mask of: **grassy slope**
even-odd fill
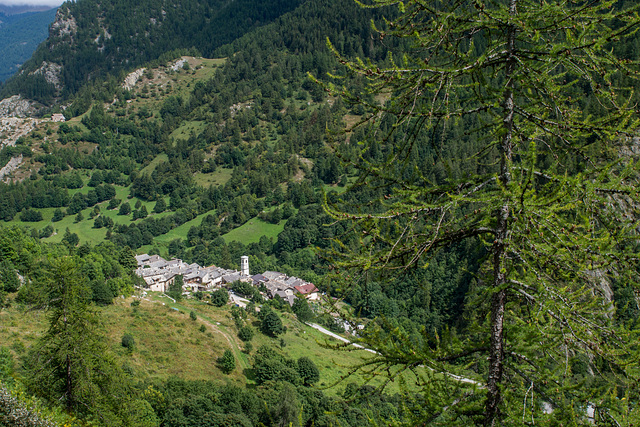
[[[240,352],[244,345],[237,337],[229,306],[217,308],[195,300],[185,300],[177,304],[158,293],[150,293],[137,309],[130,306],[131,298],[125,300],[117,298],[113,305],[101,309],[101,318],[106,330],[106,340],[123,364],[132,369],[137,377],[163,380],[173,376],[194,380],[206,380],[233,381],[239,383],[252,383],[243,375],[250,366],[252,357]],[[286,344],[282,351],[294,360],[305,355],[315,362],[322,374],[317,387],[324,388],[335,383],[348,372],[348,366],[361,362],[362,357],[373,357],[370,353],[364,351],[342,352],[327,348],[320,344],[337,342],[300,322],[291,313],[280,313],[288,332],[281,336]],[[45,330],[47,325],[46,313],[38,311],[26,312],[15,307],[0,311],[0,343],[10,348],[16,358],[23,356]],[[216,360],[227,348],[231,348],[236,356],[237,367],[229,376],[225,375],[216,367]],[[254,349],[264,344],[280,347],[280,338],[274,339],[257,333],[252,342]],[[123,333],[130,333],[135,339],[135,348],[131,353],[120,345]],[[324,391],[332,395],[341,393],[345,386],[344,382]],[[197,321],[190,320],[189,313],[193,310],[197,315]],[[399,391],[397,384],[393,384],[388,392]],[[362,382],[364,377],[358,376],[354,381]],[[200,331],[201,324],[205,326],[205,332]]]
[[[265,236],[268,238],[272,238],[275,242],[279,233],[283,231],[286,221],[284,219],[277,224],[273,224],[263,221],[258,218],[253,218],[241,226],[236,228],[222,236],[226,242],[237,241],[247,245],[251,243],[256,243],[260,241],[261,236]]]

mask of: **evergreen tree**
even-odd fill
[[[4,290],[6,292],[16,292],[20,286],[20,282],[15,269],[14,265],[8,259],[4,259],[0,264],[0,290]]]
[[[251,341],[253,338],[254,334],[254,330],[250,326],[246,325],[239,328],[238,332],[238,336],[242,341],[247,342]]]
[[[183,287],[184,283],[182,275],[176,275],[173,281],[170,285],[169,289],[167,293],[170,297],[174,298],[176,301],[180,301],[182,298]]]
[[[61,209],[60,210],[59,208],[55,210],[52,219],[52,221],[55,222],[62,220],[64,218],[64,214]]]
[[[153,210],[154,213],[160,213],[164,212],[167,208],[166,203],[163,197],[160,197],[156,203]]]
[[[131,212],[131,208],[129,203],[127,202],[120,204],[120,208],[118,214],[119,215],[129,215]]]
[[[461,374],[460,366],[472,366],[484,376],[481,388],[470,390],[445,375],[448,380],[424,386],[430,402],[415,422],[476,423],[492,426],[519,419],[539,423],[566,418],[568,423],[585,416],[587,403],[596,409],[596,418],[623,421],[625,403],[607,397],[631,392],[637,365],[629,333],[612,315],[612,299],[607,289],[614,280],[622,287],[633,286],[637,258],[632,241],[636,223],[627,206],[636,204],[637,193],[630,182],[637,176],[632,160],[621,162],[612,147],[622,146],[638,126],[633,117],[637,98],[633,88],[638,62],[619,56],[616,44],[637,32],[639,5],[588,2],[510,0],[502,2],[466,1],[372,0],[366,4],[375,7],[398,5],[402,13],[379,30],[381,39],[397,37],[413,48],[380,64],[339,57],[350,70],[370,79],[369,92],[353,92],[340,88],[348,102],[365,105],[365,148],[356,166],[364,171],[356,186],[382,189],[382,196],[366,206],[326,206],[336,220],[350,221],[361,240],[333,253],[335,262],[366,280],[386,271],[426,265],[435,254],[470,238],[485,254],[478,268],[477,281],[466,297],[466,327],[462,334],[425,331],[421,347],[401,328],[395,329],[393,339],[384,340],[374,326],[364,337],[380,354],[376,362],[367,363],[368,372],[378,362],[382,372],[393,366],[425,365],[437,371]],[[469,155],[446,152],[454,127],[462,124]],[[592,387],[577,386],[585,379],[571,371],[575,360],[586,362]],[[413,160],[429,152],[434,160],[419,167]],[[392,96],[388,104],[377,104],[372,94]],[[598,115],[586,110],[587,101],[599,105]],[[532,402],[534,391],[542,402]]]
[[[132,408],[135,404],[130,397],[134,395],[132,388],[109,351],[98,327],[97,314],[90,306],[90,291],[87,278],[81,275],[77,259],[72,257],[59,258],[49,267],[50,275],[44,278],[42,283],[38,284],[40,291],[46,295],[44,308],[49,309],[49,328],[33,349],[26,364],[27,375],[26,382],[30,390],[52,402],[60,402],[68,411],[123,425],[136,425],[140,421],[135,419]]]
[[[236,365],[236,361],[232,351],[228,349],[226,349],[221,357],[218,358],[217,361],[219,367],[225,374],[229,374],[235,369]]]
[[[260,327],[262,332],[266,335],[273,337],[276,337],[282,333],[286,332],[286,328],[283,326],[282,322],[277,313],[272,310],[267,306],[263,306],[263,307],[260,313],[261,323]]]

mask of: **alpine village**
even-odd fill
[[[0,0],[0,426],[49,427],[129,426],[133,427],[640,426],[640,4],[637,0],[22,0]]]

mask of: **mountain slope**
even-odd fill
[[[0,12],[0,59],[0,82],[5,80],[15,73],[23,63],[29,59],[39,44],[47,38],[48,32],[48,27],[54,20],[56,9],[51,9],[45,11],[24,13],[13,15],[7,15]]]
[[[1,90],[0,96],[5,97],[17,94],[48,104],[57,96],[70,96],[88,81],[131,68],[156,59],[178,49],[194,48],[207,57],[217,48],[232,41],[246,32],[270,22],[301,4],[304,0],[278,0],[274,1],[258,0],[146,0],[132,3],[124,0],[80,0],[76,2],[68,2],[59,8],[47,40],[34,54],[31,60],[24,64],[21,75],[10,80]]]

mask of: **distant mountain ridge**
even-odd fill
[[[47,11],[56,8],[51,6],[41,5],[8,5],[0,3],[0,18],[2,15],[9,16],[19,15],[21,14]]]
[[[0,81],[4,81],[16,73],[21,65],[30,58],[39,44],[47,38],[49,25],[53,22],[57,8],[45,7],[12,6],[0,5],[0,59]]]
[[[22,66],[20,74],[9,80],[0,91],[1,99],[16,94],[48,105],[55,99],[68,97],[74,94],[88,81],[120,72],[157,59],[168,52],[193,48],[205,56],[212,54],[215,49],[236,39],[248,32],[272,21],[302,4],[306,0],[142,0],[135,2],[120,0],[80,0],[65,3],[58,9],[55,19],[50,28],[48,40],[38,48],[31,59]]]

